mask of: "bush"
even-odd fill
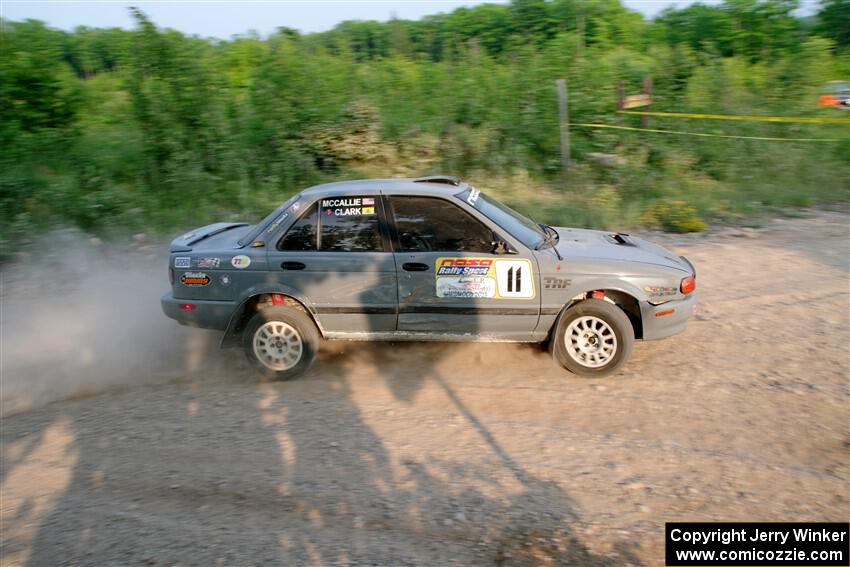
[[[680,200],[660,201],[654,203],[643,212],[642,221],[645,225],[660,227],[668,231],[680,233],[700,232],[706,229],[707,225],[697,214],[695,208]]]

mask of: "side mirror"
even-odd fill
[[[499,240],[496,240],[490,243],[493,247],[492,253],[497,255],[512,254],[516,254],[516,251],[511,248],[510,245],[503,241]]]

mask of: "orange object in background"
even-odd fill
[[[831,81],[825,85],[824,91],[819,98],[819,106],[836,108],[846,110],[850,110],[850,83],[843,81]]]

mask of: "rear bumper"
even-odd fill
[[[693,292],[681,300],[670,301],[659,305],[653,305],[645,301],[640,304],[643,326],[643,340],[651,340],[665,338],[682,332],[687,328],[687,324],[696,307],[696,292]]]
[[[161,306],[165,315],[183,325],[220,330],[224,330],[227,326],[230,317],[237,306],[235,302],[222,301],[175,299],[172,293],[168,291],[161,299]],[[194,306],[193,310],[183,309],[179,306],[189,304]]]

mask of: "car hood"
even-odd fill
[[[687,261],[664,248],[648,241],[628,234],[602,231],[559,227],[555,227],[560,239],[556,245],[558,251],[564,258],[595,259],[643,263],[671,268],[691,273],[692,269]]]

